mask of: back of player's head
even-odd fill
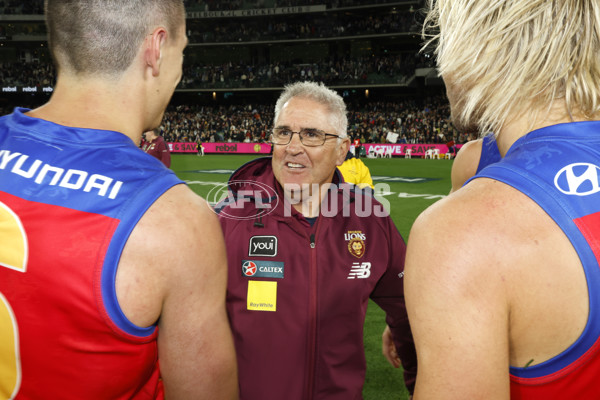
[[[180,27],[185,21],[185,12],[182,0],[45,0],[45,11],[49,45],[50,50],[59,71],[64,70],[77,75],[98,74],[108,76],[118,76],[130,66],[146,36],[157,26],[164,26],[168,31],[172,40],[176,38]]]
[[[302,82],[297,82],[286,86],[280,96],[276,103],[274,115],[274,124],[278,122],[279,114],[285,104],[294,97],[309,99],[314,101],[327,107],[330,112],[330,117],[331,123],[336,129],[338,134],[342,137],[346,137],[348,123],[346,107],[344,100],[338,93],[333,90],[328,88],[322,83],[306,81]]]
[[[429,11],[423,30],[425,34],[433,33],[434,37],[429,44],[434,45],[441,75],[458,89],[458,115],[453,116],[464,125],[477,125],[481,132],[498,131],[510,115],[517,115],[524,109],[533,110],[528,117],[531,124],[535,118],[543,118],[554,100],[559,99],[566,101],[565,117],[575,114],[590,119],[600,113],[600,2],[595,0],[429,0]]]

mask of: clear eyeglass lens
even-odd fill
[[[303,130],[299,132],[299,135],[302,143],[309,146],[316,146],[321,145],[324,143],[326,135],[321,132],[316,131],[312,130]],[[294,132],[287,130],[275,130],[272,135],[274,143],[279,144],[287,144],[291,141],[291,137]]]
[[[319,132],[302,130],[300,133],[301,138],[303,143],[307,145],[320,145],[324,143],[325,138],[325,134]]]

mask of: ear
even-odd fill
[[[162,54],[161,50],[163,45],[167,38],[167,30],[163,27],[157,27],[153,32],[146,37],[144,59],[146,66],[151,68],[153,76],[159,76],[160,65]]]
[[[350,141],[349,137],[345,137],[347,138],[343,138],[337,149],[337,153],[336,156],[337,156],[336,165],[338,166],[342,165],[349,150],[350,146]]]

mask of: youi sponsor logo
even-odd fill
[[[258,256],[275,257],[277,254],[277,248],[278,240],[276,236],[253,236],[250,240],[249,245],[249,249],[248,256]]]
[[[555,175],[554,182],[555,185],[558,190],[567,195],[586,196],[600,192],[600,167],[596,165],[588,163],[573,163],[564,167]]]

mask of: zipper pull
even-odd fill
[[[310,235],[310,246],[311,248],[315,248],[315,235],[314,233]]]

